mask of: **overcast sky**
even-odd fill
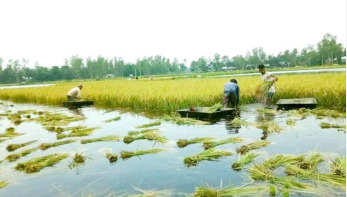
[[[122,58],[127,62],[135,62],[138,57],[161,55],[171,59],[178,58],[181,62],[184,58],[189,62],[202,56],[211,57],[216,53],[229,56],[244,55],[256,47],[263,47],[267,54],[277,54],[282,51],[296,48],[300,50],[310,44],[316,45],[323,37],[327,33],[337,36],[338,41],[346,45],[346,0],[198,0],[128,0],[118,1],[94,0],[0,0],[0,56],[3,60],[26,58],[32,65],[36,61],[43,66],[64,65],[64,60],[74,55],[78,55],[83,58],[90,57],[94,58],[100,55],[110,58],[117,56]]]

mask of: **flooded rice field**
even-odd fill
[[[110,111],[89,107],[71,110],[66,108],[29,104],[20,104],[2,101],[0,107],[0,196],[124,196],[150,193],[154,196],[193,196],[196,188],[209,187],[222,189],[241,186],[265,186],[264,193],[254,194],[268,196],[287,196],[346,196],[345,187],[338,181],[345,182],[345,158],[344,159],[344,174],[340,171],[332,170],[332,163],[339,157],[345,157],[346,145],[345,130],[345,117],[338,115],[328,115],[321,113],[311,113],[304,110],[280,111],[265,109],[259,104],[248,105],[241,108],[239,118],[232,122],[232,118],[222,119],[210,124],[176,124],[181,122],[168,121],[158,118],[154,119],[128,112]],[[271,179],[260,177],[253,170],[276,155],[289,155],[301,157],[286,163],[276,164],[271,167]],[[231,166],[247,153],[254,153],[251,160],[238,169]],[[312,175],[344,176],[344,180],[322,182]],[[279,179],[290,175],[307,186],[293,186]],[[288,166],[300,166],[301,169],[310,170],[312,176],[291,172]],[[181,149],[176,143],[181,139],[188,140],[198,138],[185,144]],[[30,165],[29,159],[34,164],[33,158],[41,158],[40,164]],[[53,161],[43,157],[48,155],[57,159]],[[258,147],[254,142],[267,142]],[[275,195],[271,188],[275,188]]]

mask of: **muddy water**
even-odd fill
[[[320,120],[314,116],[310,116],[304,119],[296,121],[296,126],[286,126],[286,120],[291,117],[287,112],[277,112],[276,117],[268,117],[286,129],[282,132],[265,134],[261,129],[253,127],[242,127],[237,131],[229,128],[225,119],[211,125],[203,125],[187,126],[163,121],[161,125],[157,126],[169,140],[165,145],[144,140],[135,141],[129,145],[122,142],[99,142],[82,145],[79,141],[74,143],[52,148],[45,151],[40,150],[21,158],[14,162],[3,161],[0,165],[0,181],[8,180],[9,185],[0,190],[0,196],[108,196],[126,195],[138,193],[137,188],[145,190],[171,190],[175,196],[182,196],[193,192],[195,187],[209,185],[215,187],[232,185],[237,186],[246,183],[250,180],[246,169],[238,172],[231,169],[231,164],[239,158],[234,150],[244,144],[263,139],[266,139],[272,143],[267,147],[256,150],[260,155],[255,161],[261,161],[270,156],[277,154],[300,154],[312,151],[327,152],[341,155],[345,155],[346,146],[345,133],[334,129],[321,129],[319,125],[321,121],[334,122],[345,124],[345,119],[331,119],[327,118]],[[12,103],[3,101],[0,107],[0,114],[8,110],[13,111],[31,109],[61,113],[70,115],[79,114],[86,116],[85,120],[72,123],[68,126],[84,125],[90,127],[101,127],[87,137],[78,137],[74,139],[99,137],[109,135],[118,135],[122,137],[139,125],[153,122],[154,120],[137,114],[123,113],[116,111],[107,112],[103,110],[90,107],[74,110],[58,107],[28,104],[15,104],[11,107]],[[229,144],[220,146],[216,149],[233,151],[232,156],[222,158],[217,161],[204,161],[195,167],[186,167],[183,162],[184,157],[200,153],[203,149],[201,144],[190,145],[182,149],[175,146],[178,139],[190,139],[197,137],[214,137],[218,139],[224,139],[230,137],[241,137],[246,141],[238,144]],[[46,130],[37,122],[24,122],[16,127],[6,117],[0,118],[0,132],[11,126],[24,135],[0,143],[0,161],[10,154],[6,150],[7,144],[27,142],[34,139],[38,141],[25,148],[18,149],[16,152],[48,142],[56,141],[56,134]],[[35,174],[26,174],[13,169],[17,163],[53,153],[69,153],[70,157],[51,167],[48,167]],[[110,150],[119,155],[121,150],[135,151],[152,148],[163,148],[167,151],[151,155],[145,155],[124,160],[119,159],[116,164],[110,164],[104,155],[105,150]],[[243,107],[240,118],[253,123],[259,120],[256,109],[263,106],[254,104]],[[68,166],[76,152],[82,152],[87,158],[85,165],[71,170]],[[108,123],[103,122],[117,116],[121,116],[121,120]]]

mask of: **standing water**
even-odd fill
[[[247,170],[253,163],[247,165],[240,171],[232,170],[231,165],[241,157],[236,152],[237,148],[255,141],[265,140],[272,142],[267,146],[253,151],[260,155],[252,162],[259,163],[276,154],[306,154],[314,151],[335,156],[345,156],[346,143],[345,138],[345,129],[340,130],[335,128],[323,129],[319,126],[321,122],[330,122],[345,125],[345,119],[324,117],[318,119],[314,114],[299,118],[285,111],[276,111],[274,115],[264,116],[257,109],[264,107],[257,104],[244,106],[241,110],[240,119],[254,124],[236,129],[229,126],[229,120],[221,120],[213,124],[205,125],[179,125],[175,123],[161,120],[161,124],[153,127],[158,129],[169,140],[164,144],[143,139],[134,141],[126,145],[121,139],[131,131],[138,131],[137,126],[154,122],[157,119],[151,119],[138,114],[109,111],[89,107],[72,110],[65,108],[39,105],[4,102],[0,106],[0,134],[5,132],[6,128],[12,127],[22,135],[0,142],[0,181],[7,181],[8,185],[0,190],[0,196],[123,196],[140,193],[146,190],[163,190],[172,196],[183,196],[192,194],[196,187],[210,186],[215,187],[239,186],[253,182]],[[11,162],[5,159],[9,154],[21,152],[23,150],[36,147],[43,143],[57,142],[57,133],[48,131],[40,122],[29,120],[41,116],[33,114],[20,124],[16,125],[7,118],[4,114],[15,113],[19,110],[31,110],[63,114],[71,116],[83,116],[85,119],[70,123],[67,127],[80,126],[96,128],[91,135],[82,137],[67,137],[59,140],[75,139],[78,141],[44,150],[39,150]],[[197,166],[187,167],[184,163],[184,157],[196,155],[202,152],[203,148],[201,143],[193,144],[180,149],[175,143],[180,139],[191,139],[197,137],[211,137],[218,141],[232,137],[241,137],[244,141],[240,143],[230,143],[219,146],[215,149],[230,151],[233,155],[220,158],[216,161],[200,161]],[[54,153],[69,154],[68,158],[62,160],[51,167],[44,168],[39,172],[29,174],[15,169],[16,165],[34,158],[45,156]],[[148,149],[165,149],[162,152],[137,156],[124,160],[119,157],[121,151],[135,151]],[[273,121],[284,130],[278,132],[270,133],[253,125],[262,121]],[[85,144],[81,144],[80,140],[102,137],[111,135],[120,135],[120,141],[97,142]],[[84,164],[74,168],[69,167],[76,153],[82,153],[86,158]],[[15,144],[24,143],[33,140],[38,140],[26,146],[18,149],[9,153],[6,149],[9,144]],[[106,151],[118,155],[118,161],[111,164],[105,155]],[[289,118],[294,120],[296,124],[291,126],[287,124]],[[106,122],[118,116],[122,117],[120,120]],[[346,191],[342,189],[338,194],[344,196]],[[303,194],[308,196],[312,194]]]

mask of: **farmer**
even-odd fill
[[[271,73],[270,72],[266,72],[265,67],[265,66],[261,64],[261,65],[258,66],[259,72],[261,73],[261,77],[264,82],[268,82],[272,83],[271,87],[268,88],[264,93],[265,100],[265,104],[266,106],[270,106],[270,103],[275,93],[275,86],[274,84],[277,80],[278,82],[278,77],[277,77]]]
[[[224,87],[223,102],[223,107],[226,108],[228,104],[231,104],[232,107],[237,107],[239,103],[239,87],[237,84],[237,80],[235,79],[231,79],[230,82],[227,82]]]
[[[81,89],[82,91],[83,85],[81,84],[76,87],[71,89],[67,94],[67,100],[70,102],[77,100],[80,100],[81,98]]]

